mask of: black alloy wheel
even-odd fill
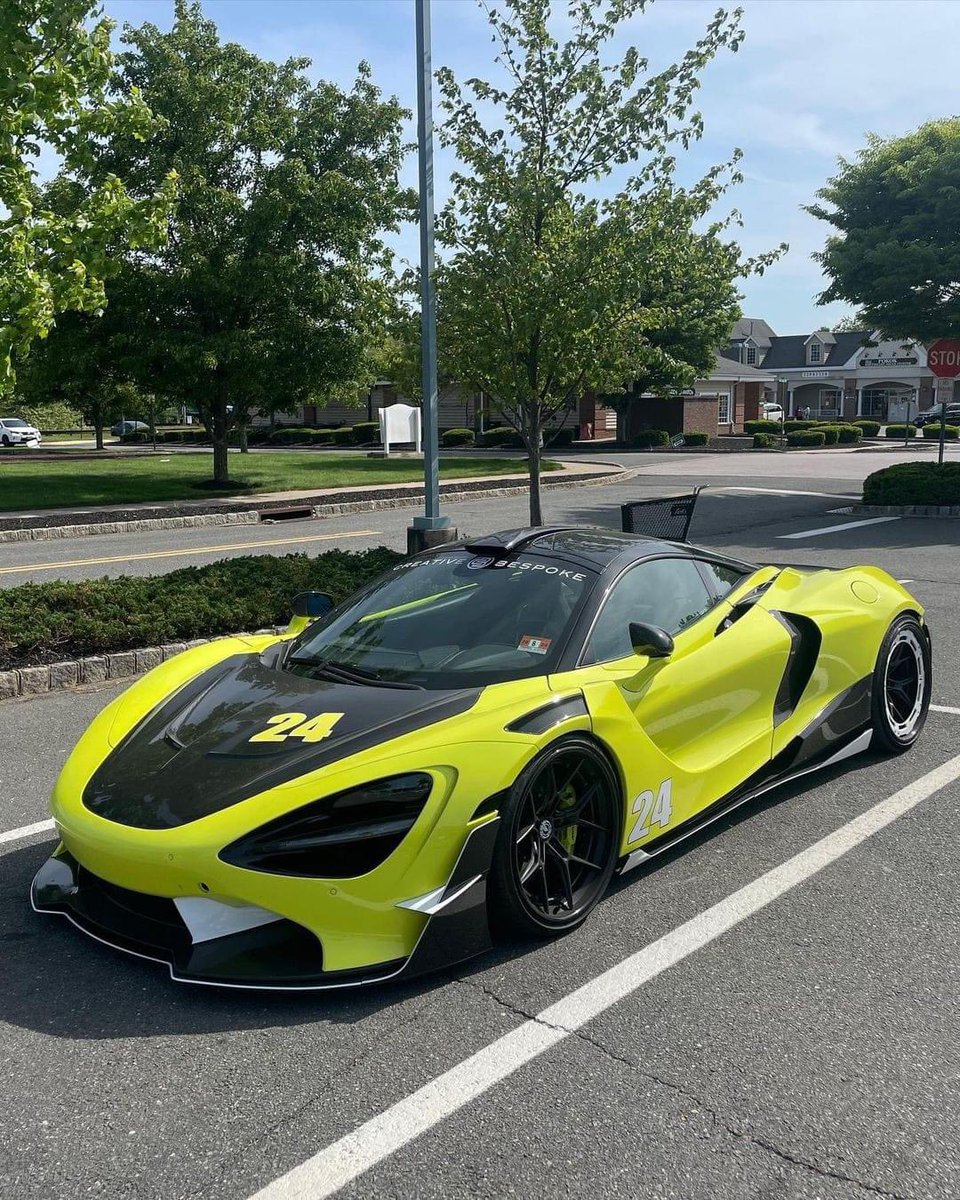
[[[494,855],[488,892],[491,924],[495,932],[511,935],[550,937],[573,929],[583,922],[606,890],[618,858],[622,827],[622,812],[619,783],[606,757],[591,739],[576,734],[549,747],[518,778],[501,813],[501,827]]]
[[[925,722],[931,698],[932,682],[930,645],[925,629],[913,614],[906,614],[893,621],[880,648],[873,680],[872,709],[875,748],[891,753],[902,753],[914,744]]]

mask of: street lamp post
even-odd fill
[[[434,224],[432,84],[432,75],[429,0],[415,0],[417,65],[420,250],[421,284],[421,305],[422,435],[424,462],[425,504],[423,517],[415,517],[408,531],[408,551],[412,553],[433,546],[456,540],[457,531],[451,527],[449,518],[440,515],[439,493],[437,369]]]

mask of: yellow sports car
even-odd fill
[[[614,872],[635,866],[767,788],[868,748],[896,754],[911,747],[923,727],[931,692],[930,638],[920,604],[890,576],[872,566],[838,570],[749,565],[697,547],[579,526],[514,530],[407,558],[337,607],[319,592],[298,597],[292,626],[283,636],[229,637],[186,652],[144,676],[96,717],[65,765],[51,800],[61,843],[32,883],[34,908],[67,916],[84,931],[114,946],[168,964],[175,979],[224,986],[307,989],[375,982],[452,963],[484,950],[494,935],[553,936],[578,926],[601,899]]]

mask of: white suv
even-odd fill
[[[7,447],[23,444],[28,445],[39,445],[41,441],[41,434],[36,428],[19,418],[0,418],[0,445]]]

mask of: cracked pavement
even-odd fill
[[[553,1197],[661,1200],[944,1200],[960,1195],[960,895],[956,883],[960,788],[951,785],[834,864],[644,985],[343,1189],[346,1198]],[[585,927],[555,942],[506,946],[444,974],[389,987],[333,995],[259,996],[172,985],[163,970],[96,945],[59,920],[35,917],[25,897],[29,880],[51,847],[43,836],[1,846],[0,888],[0,1194],[21,1199],[241,1200],[609,968],[797,853],[958,752],[960,716],[934,712],[917,749],[893,761],[867,755],[827,774],[767,795],[655,863],[618,880]],[[811,540],[777,541],[779,534],[844,521],[830,497],[717,497],[704,503],[694,536],[747,557],[827,563],[876,560],[912,585],[927,607],[935,644],[934,701],[960,707],[960,664],[955,636],[960,521],[903,521]],[[111,685],[0,704],[0,832],[41,820],[54,777],[73,740],[118,688]],[[553,498],[547,516],[595,520],[620,497],[599,488]],[[505,524],[517,513],[475,505],[473,526]],[[792,482],[838,492],[851,485],[842,479]],[[635,487],[681,490],[682,477],[662,478]]]

